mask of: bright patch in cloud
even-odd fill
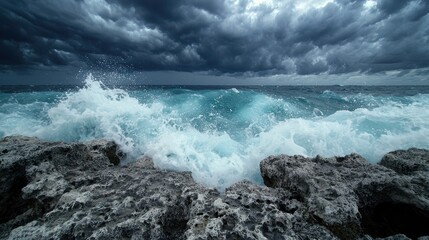
[[[304,0],[300,1],[295,1],[295,7],[298,12],[305,12],[312,8],[316,8],[317,9],[325,7],[328,3],[335,2],[332,0]]]
[[[367,10],[368,9],[374,8],[377,4],[378,3],[374,0],[369,0],[365,2],[364,6]]]
[[[273,0],[252,0],[250,4],[248,4],[252,6],[265,5],[272,6],[274,5]]]

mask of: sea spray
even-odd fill
[[[326,89],[319,87],[272,88],[268,87],[227,88],[131,87],[127,90],[106,86],[89,74],[84,86],[68,92],[56,91],[0,92],[0,136],[20,134],[40,137],[47,140],[70,141],[86,141],[99,138],[115,140],[128,155],[131,161],[142,155],[151,156],[159,168],[191,171],[196,181],[222,189],[240,180],[247,179],[257,182],[261,182],[258,164],[265,157],[275,154],[298,154],[308,156],[322,155],[327,156],[342,155],[357,151],[372,162],[376,162],[388,151],[413,147],[429,148],[429,93],[419,94],[409,86],[407,95],[404,88],[388,90],[397,94],[386,94],[381,88],[333,87]]]

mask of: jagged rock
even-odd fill
[[[393,170],[400,174],[407,175],[413,174],[414,176],[418,172],[423,172],[429,173],[429,150],[413,148],[411,148],[407,150],[399,150],[391,152],[385,155],[380,162],[380,165],[384,166]]]
[[[393,210],[400,213],[399,218],[404,218],[401,211],[412,211],[411,216],[422,222],[409,221],[420,230],[427,224],[427,193],[422,193],[428,185],[422,168],[418,169],[419,174],[401,175],[391,169],[382,166],[370,164],[360,156],[355,154],[343,157],[310,159],[298,156],[290,157],[285,155],[268,158],[261,163],[261,171],[267,186],[261,186],[245,181],[234,184],[222,193],[195,183],[190,172],[176,172],[156,169],[151,159],[146,156],[126,165],[119,164],[124,155],[113,142],[99,140],[87,143],[75,143],[47,142],[34,138],[15,136],[0,139],[0,218],[0,239],[339,239],[390,237],[388,239],[404,239],[424,235],[425,231],[413,236],[404,228],[404,235],[393,235],[400,232],[377,232],[373,221]],[[387,223],[382,219],[380,226],[388,229],[398,223],[398,219]]]
[[[315,158],[307,158],[300,156],[291,156],[283,155],[270,157],[262,161],[260,165],[262,177],[267,186],[284,189],[292,193],[296,199],[302,203],[308,211],[307,220],[314,219],[314,221],[327,227],[337,236],[344,239],[354,239],[366,233],[376,237],[385,237],[399,233],[403,233],[408,236],[414,238],[425,235],[429,235],[429,204],[428,185],[429,175],[426,170],[429,154],[423,150],[411,149],[407,151],[400,151],[387,154],[381,163],[392,167],[392,169],[379,165],[371,164],[358,154],[353,154],[342,157],[324,158],[319,156]],[[393,169],[400,169],[399,173],[403,173],[405,169],[409,169],[425,171],[424,173],[403,176],[392,170]],[[420,167],[404,168],[403,166],[416,166]],[[400,159],[399,164],[395,162]]]
[[[2,174],[10,170],[11,166],[22,166],[21,176],[24,180],[21,185],[15,185],[5,189],[3,194],[16,194],[15,198],[20,198],[22,211],[18,213],[5,212],[5,220],[0,223],[0,238],[17,239],[188,239],[305,239],[336,238],[326,227],[306,221],[302,216],[305,211],[302,204],[291,198],[289,193],[281,189],[274,189],[245,182],[235,184],[222,193],[214,189],[206,188],[194,182],[190,172],[177,172],[155,169],[150,158],[144,157],[130,164],[122,166],[112,166],[112,159],[120,158],[117,147],[113,143],[105,141],[96,141],[84,144],[48,143],[35,138],[19,137],[8,137],[1,140],[1,150],[6,149],[0,156]],[[2,200],[5,206],[14,206],[11,202]],[[9,191],[17,186],[19,190]]]
[[[52,209],[60,197],[84,179],[87,181],[94,178],[92,172],[120,163],[117,159],[123,155],[115,143],[103,140],[98,140],[85,144],[77,143],[67,144],[59,142],[44,142],[36,138],[20,136],[13,136],[0,139],[0,207],[0,228],[1,232],[0,237],[4,236],[6,231],[40,216]]]

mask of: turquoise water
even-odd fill
[[[48,140],[75,141],[86,141],[98,138],[115,139],[128,154],[128,161],[145,154],[152,157],[158,167],[177,170],[190,170],[197,182],[222,189],[242,179],[260,182],[259,162],[269,155],[285,153],[312,156],[319,154],[323,156],[345,155],[356,151],[372,162],[376,162],[388,151],[412,147],[429,148],[429,87],[398,86],[380,87],[337,86],[263,87],[149,87],[145,86],[107,87],[89,75],[85,86],[79,87],[38,86],[34,87],[0,86],[0,136],[19,134],[39,137]]]

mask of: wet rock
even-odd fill
[[[94,178],[92,172],[109,167],[111,160],[113,151],[117,150],[119,154],[117,145],[112,142],[101,140],[91,142],[87,144],[75,143],[69,144],[58,142],[44,142],[36,138],[20,136],[14,136],[10,137],[6,137],[0,140],[0,207],[0,231],[1,229],[0,237],[5,235],[8,230],[41,216],[52,209],[63,194],[73,188],[74,183],[83,178],[89,179]]]
[[[44,142],[36,138],[14,136],[0,139],[0,218],[0,239],[358,239],[375,239],[379,238],[398,239],[416,238],[427,234],[428,182],[426,168],[420,166],[411,174],[398,173],[396,167],[387,168],[383,166],[370,164],[357,154],[334,158],[309,158],[282,155],[265,159],[261,164],[261,172],[267,187],[245,181],[234,184],[222,193],[195,183],[190,172],[176,172],[156,169],[150,157],[145,156],[129,164],[119,164],[124,155],[115,143],[103,140],[81,143]],[[409,164],[405,153],[391,154],[389,166],[396,166],[396,158]]]
[[[260,165],[262,176],[266,185],[271,187],[284,189],[293,194],[293,198],[303,204],[308,211],[307,221],[311,221],[325,226],[337,236],[343,239],[355,239],[366,234],[376,237],[386,237],[401,233],[413,238],[429,234],[429,197],[427,189],[429,189],[429,175],[426,170],[428,165],[428,151],[415,149],[393,152],[386,155],[381,163],[388,166],[392,169],[376,164],[371,164],[358,154],[353,154],[342,157],[324,158],[319,156],[315,158],[307,158],[300,156],[291,156],[283,155],[270,157],[262,161]],[[422,172],[418,174],[411,174],[404,176],[404,172],[409,173],[410,169]],[[391,169],[399,170],[397,173]]]
[[[409,175],[414,174],[417,172],[423,172],[429,173],[429,150],[413,148],[406,150],[399,150],[391,152],[385,155],[380,162],[380,165],[384,166],[393,170],[402,175]]]
[[[144,157],[130,164],[122,166],[112,166],[111,151],[120,152],[108,141],[96,141],[84,144],[48,143],[35,138],[17,137],[8,137],[1,140],[1,147],[10,150],[1,156],[2,172],[12,172],[11,168],[16,165],[22,167],[21,176],[22,182],[4,189],[3,194],[16,194],[15,198],[20,198],[21,204],[14,206],[11,201],[3,201],[8,207],[25,209],[21,213],[5,212],[5,219],[0,225],[0,238],[17,239],[246,239],[299,239],[311,237],[315,239],[326,238],[337,238],[324,226],[306,221],[303,215],[306,211],[301,203],[291,198],[292,194],[282,189],[275,189],[246,182],[237,183],[221,193],[214,189],[204,187],[194,182],[190,172],[175,172],[156,169],[149,157]]]

